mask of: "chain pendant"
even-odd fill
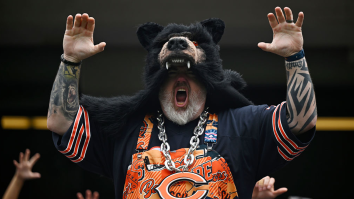
[[[199,144],[199,136],[203,134],[204,130],[203,126],[207,120],[208,113],[206,108],[200,116],[200,119],[197,126],[195,127],[194,132],[194,136],[191,137],[190,144],[191,145],[189,149],[187,154],[183,160],[184,164],[176,168],[174,163],[170,155],[170,146],[167,141],[167,135],[165,131],[164,121],[163,116],[163,114],[158,111],[157,119],[158,123],[159,134],[158,135],[159,140],[162,142],[161,146],[161,150],[166,159],[165,162],[166,169],[170,171],[174,171],[179,172],[187,171],[189,166],[194,163],[194,157],[193,152],[195,151]]]

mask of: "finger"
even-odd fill
[[[275,28],[278,24],[277,20],[274,14],[273,13],[269,13],[267,16],[269,21],[269,23],[271,27],[271,28]]]
[[[77,198],[80,199],[84,199],[83,195],[79,192],[77,194]]]
[[[286,18],[286,20],[293,20],[293,15],[291,9],[289,7],[285,7],[284,10]]]
[[[30,150],[28,149],[26,149],[24,159],[22,160],[27,161],[28,161],[30,156]]]
[[[106,43],[105,42],[101,42],[101,43],[94,46],[94,52],[97,53],[98,53],[103,51],[106,45]]]
[[[88,19],[87,30],[92,31],[94,31],[95,25],[95,19],[93,17],[89,17]]]
[[[280,7],[276,7],[275,10],[277,18],[279,22],[280,23],[281,23],[285,22],[285,18],[283,14],[282,9]]]
[[[264,177],[263,191],[264,190],[266,190],[270,180],[269,176],[268,176]]]
[[[99,199],[99,194],[96,190],[93,194],[93,199]]]
[[[257,182],[258,184],[258,190],[261,191],[264,183],[264,178],[263,178]]]
[[[81,14],[76,14],[74,24],[75,27],[80,27],[81,23]]]
[[[33,178],[31,179],[36,179],[41,178],[41,174],[37,172],[34,173],[33,172],[31,177]]]
[[[24,153],[20,152],[19,157],[19,163],[21,164],[23,161],[23,154]]]
[[[260,42],[259,44],[258,42],[258,47],[265,51],[269,52],[271,49],[271,44],[262,42]]]
[[[71,15],[70,14],[67,18],[66,26],[66,30],[71,30],[73,26],[73,16]]]
[[[304,19],[304,14],[305,13],[301,12],[298,14],[298,18],[295,25],[299,27],[302,27]]]
[[[81,18],[82,20],[81,21],[81,25],[80,26],[84,28],[86,28],[88,20],[89,17],[87,13],[84,13]]]
[[[86,199],[91,199],[92,194],[91,191],[92,190],[86,190]]]
[[[276,197],[288,191],[288,189],[284,187],[283,188],[279,188],[279,189],[274,191],[273,193]]]
[[[270,178],[269,182],[267,186],[267,189],[272,189],[270,188],[274,187],[275,179],[274,178]]]
[[[19,163],[15,160],[13,160],[13,162],[16,168],[18,167]]]
[[[29,161],[32,167],[36,162],[37,162],[40,157],[40,154],[38,153],[36,153]]]

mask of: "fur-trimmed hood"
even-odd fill
[[[136,114],[154,113],[161,108],[158,97],[160,87],[163,83],[167,76],[167,69],[161,65],[159,58],[159,54],[163,46],[169,39],[169,35],[176,33],[189,32],[191,39],[198,42],[198,47],[202,49],[205,56],[205,61],[198,63],[194,63],[191,67],[191,69],[201,83],[205,85],[207,92],[206,106],[208,106],[210,112],[218,112],[226,109],[243,107],[252,104],[249,100],[242,95],[239,91],[245,87],[246,83],[237,72],[230,70],[224,70],[222,67],[222,61],[220,58],[218,43],[223,35],[225,26],[223,21],[219,19],[210,19],[187,26],[175,24],[170,24],[165,27],[159,25],[151,22],[143,24],[137,29],[137,35],[140,42],[147,51],[146,61],[144,75],[145,89],[138,91],[134,96],[124,96],[109,98],[100,98],[84,95],[81,97],[80,102],[88,111],[91,119],[97,122],[106,133],[113,134],[118,134],[127,122],[128,119]]]

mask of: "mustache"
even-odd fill
[[[177,82],[174,86],[174,88],[179,87],[185,86],[186,87],[190,90],[190,85],[186,82],[182,81],[184,82]]]

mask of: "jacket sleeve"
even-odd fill
[[[112,153],[113,145],[105,136],[100,130],[99,126],[95,125],[95,121],[90,121],[89,114],[86,109],[82,106],[80,106],[75,119],[73,123],[66,133],[62,136],[59,135],[53,132],[52,136],[54,144],[58,151],[64,155],[72,161],[87,170],[107,177],[112,178]]]
[[[312,140],[315,134],[315,127],[307,132],[303,133],[306,134],[300,138],[294,135],[289,127],[287,122],[286,109],[286,102],[283,102],[277,106],[263,107],[259,112],[261,119],[259,129],[259,150],[260,160],[257,175],[259,179],[286,165],[288,163],[293,160],[301,154],[308,146]]]

